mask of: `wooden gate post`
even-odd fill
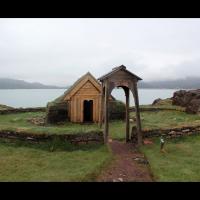
[[[133,85],[133,91],[132,89],[134,100],[135,100],[135,104],[136,120],[137,135],[138,141],[138,145],[141,146],[143,142],[142,141],[142,136],[141,123],[140,116],[139,103],[138,92],[137,88],[137,84],[135,82]]]
[[[120,65],[122,66],[115,67],[108,73],[102,76],[98,79],[103,85],[105,89],[104,94],[105,94],[104,99],[104,142],[107,143],[108,141],[108,136],[109,124],[108,125],[109,118],[108,114],[109,116],[108,108],[109,110],[108,101],[108,97],[110,96],[111,92],[114,87],[124,87],[124,91],[125,90],[127,90],[125,88],[130,89],[132,91],[135,102],[136,116],[137,129],[138,143],[140,146],[142,143],[142,135],[140,118],[139,107],[139,103],[137,87],[137,82],[142,79],[136,75],[129,71],[128,71],[124,65]],[[126,140],[128,143],[129,137],[129,131],[130,127],[129,116],[129,91],[128,89],[128,93],[126,92]]]
[[[124,91],[125,91],[126,101],[126,143],[129,142],[130,138],[129,134],[130,130],[129,114],[129,88],[125,88]]]

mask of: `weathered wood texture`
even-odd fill
[[[129,115],[129,89],[127,88],[125,89],[124,89],[126,97],[126,141],[127,143],[130,139],[129,132],[130,132],[130,128]]]
[[[127,70],[125,66],[121,65],[121,66],[113,68],[114,69],[110,72],[99,78],[105,91],[103,91],[102,98],[103,99],[104,97],[104,142],[107,143],[108,141],[109,126],[108,111],[109,108],[108,103],[108,98],[107,98],[115,87],[121,87],[124,89],[126,97],[126,142],[130,141],[129,140],[129,90],[131,90],[132,91],[135,102],[136,117],[138,146],[142,144],[142,135],[140,118],[139,105],[139,101],[137,88],[137,84],[138,80],[142,80],[141,78],[131,72]]]

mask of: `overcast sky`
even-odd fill
[[[105,18],[101,19],[0,19],[0,77],[20,79],[32,82],[40,82],[46,84],[51,84],[61,86],[71,85],[78,78],[89,71],[97,78],[109,71],[113,68],[122,64],[126,66],[131,71],[141,77],[144,81],[180,78],[190,76],[200,76],[200,19],[108,19]]]

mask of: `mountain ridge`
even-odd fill
[[[157,81],[143,81],[143,80],[138,82],[138,88],[151,89],[182,89],[180,88],[189,89],[196,89],[200,88],[200,78],[196,77],[188,77],[184,79],[169,80]],[[0,89],[67,89],[71,86],[64,86],[66,87],[51,85],[47,85],[37,82],[29,82],[22,80],[7,78],[0,78]]]
[[[182,89],[180,88],[189,89],[196,89],[200,88],[200,77],[187,77],[185,78],[173,80],[154,81],[147,81],[149,82],[142,81],[138,83],[138,87],[140,88],[144,88],[149,89],[147,88],[156,89]]]
[[[68,87],[69,86],[63,87],[62,87],[51,85],[47,85],[37,82],[29,82],[22,80],[7,78],[0,78],[0,89],[67,89]]]

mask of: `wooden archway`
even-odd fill
[[[106,143],[108,142],[109,122],[108,112],[109,113],[108,99],[111,94],[112,90],[116,87],[120,87],[124,90],[126,98],[126,142],[128,142],[130,138],[129,131],[130,133],[129,112],[129,101],[130,91],[132,92],[135,103],[136,121],[137,133],[137,137],[138,145],[142,145],[142,137],[141,124],[139,106],[139,99],[138,95],[137,82],[142,79],[129,71],[128,71],[124,65],[115,68],[110,72],[106,74],[98,79],[102,83],[101,106],[101,113],[100,126],[102,126],[103,121],[104,123],[104,142]]]

